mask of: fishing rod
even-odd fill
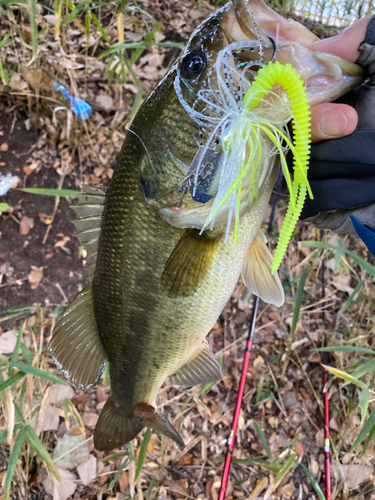
[[[230,471],[238,424],[243,398],[244,390],[250,358],[251,350],[253,343],[253,335],[255,327],[259,303],[259,297],[254,295],[252,312],[245,349],[240,381],[236,400],[235,409],[232,422],[231,431],[227,441],[227,450],[218,500],[225,500],[228,480]],[[267,233],[270,234],[274,217],[278,193],[282,178],[280,172],[279,172],[274,191],[271,208],[271,212],[268,225]]]
[[[218,500],[225,500],[229,476],[232,460],[238,424],[243,398],[244,390],[253,342],[253,336],[259,303],[259,297],[254,295],[252,312],[248,334],[245,349],[240,381],[236,401],[230,434],[227,441],[227,451],[223,471],[219,495]],[[330,450],[329,421],[328,379],[328,372],[325,367],[327,364],[327,353],[323,350],[323,401],[324,423],[324,444],[325,466],[325,500],[331,500],[331,473]],[[274,192],[272,203],[272,207],[267,230],[268,234],[271,232],[272,224],[274,216],[278,192],[281,181],[281,175],[279,173]],[[322,265],[321,281],[322,285],[322,298],[325,298],[325,262],[323,258]],[[327,347],[327,338],[326,331],[324,328],[323,347]]]
[[[323,365],[323,371],[322,382],[323,386],[322,390],[323,400],[324,428],[324,445],[325,467],[325,494],[326,500],[331,500],[331,472],[330,449],[329,420],[329,402],[328,379],[328,370],[326,369],[327,363],[327,352],[323,351],[322,355]],[[322,291],[322,298],[325,299],[325,260],[322,259],[321,277]],[[325,325],[325,318],[323,315],[323,325],[324,329],[323,338],[323,348],[327,347],[327,335]],[[323,231],[320,232],[322,240]],[[323,304],[323,309],[324,311],[325,302]]]
[[[259,302],[259,296],[254,296],[251,320],[246,344],[240,381],[232,424],[231,431],[227,442],[228,444],[226,457],[223,472],[219,496],[219,500],[224,500],[225,498],[229,474],[230,470],[238,423],[242,404],[244,389],[246,381],[248,367],[250,359],[250,355],[253,341],[253,334],[255,326]]]

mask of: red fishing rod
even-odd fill
[[[323,393],[323,402],[324,424],[324,445],[325,467],[325,494],[326,500],[331,500],[331,472],[330,449],[329,420],[329,405],[328,382],[328,372],[325,366],[327,366],[327,352],[323,351],[322,355],[323,363],[323,375],[322,379],[323,387],[322,391]],[[325,262],[323,258],[322,263],[321,279],[322,281],[322,298],[325,299]],[[325,326],[325,319],[323,318],[324,331],[323,338],[323,347],[327,347],[327,336]],[[325,301],[322,305],[324,310]],[[323,231],[321,231],[321,240],[322,236]]]
[[[237,429],[242,403],[244,390],[250,358],[251,350],[253,343],[253,338],[259,302],[259,297],[254,295],[252,313],[245,349],[241,375],[237,396],[231,429],[229,437],[227,441],[227,452],[223,472],[219,496],[219,500],[224,500],[226,495],[227,485],[229,476],[236,436]],[[270,234],[276,206],[277,197],[282,178],[280,172],[274,189],[271,212],[268,225],[267,233]]]
[[[233,454],[239,417],[241,409],[251,350],[253,343],[253,336],[258,308],[259,302],[259,298],[254,296],[251,320],[245,349],[241,375],[237,396],[231,430],[227,443],[227,450],[218,500],[225,500],[228,481]],[[323,374],[323,396],[324,418],[324,444],[325,466],[325,496],[326,500],[331,500],[331,474],[330,451],[329,422],[328,378],[328,372],[324,367]],[[278,188],[281,181],[281,177],[279,173],[272,202],[272,208],[268,226],[268,233],[270,233],[272,225],[276,203]],[[322,297],[325,298],[325,290],[324,271],[325,267],[323,259],[322,266]],[[323,364],[327,365],[327,353],[323,351]],[[324,348],[327,345],[326,332],[324,332],[323,343]]]
[[[225,498],[228,480],[231,464],[237,429],[241,408],[244,390],[252,345],[253,334],[255,326],[257,311],[258,310],[259,298],[254,295],[252,314],[245,350],[241,375],[232,424],[231,431],[227,442],[228,446],[222,478],[219,496],[219,500],[224,500]]]

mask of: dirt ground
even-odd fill
[[[42,218],[44,214],[51,216],[55,205],[55,196],[40,196],[15,190],[11,190],[0,200],[9,204],[13,209],[11,213],[2,217],[0,225],[1,236],[0,243],[0,273],[3,277],[0,290],[0,316],[5,316],[8,309],[14,307],[37,305],[44,306],[57,306],[64,300],[71,301],[82,288],[85,272],[82,262],[78,255],[78,241],[74,236],[74,227],[71,221],[74,217],[74,212],[70,209],[71,199],[60,198],[53,224],[49,227]],[[38,132],[32,129],[26,130],[24,121],[13,121],[10,116],[2,123],[0,142],[8,144],[8,151],[0,153],[4,167],[0,170],[20,177],[22,187],[37,187],[56,188],[59,177],[55,169],[45,163],[39,172],[34,171],[27,176],[22,169],[31,152],[38,149]],[[43,277],[38,287],[32,290],[27,278],[33,268],[43,269]],[[34,220],[27,235],[20,234],[20,222],[24,216]],[[63,247],[69,251],[55,249],[56,242],[61,241],[65,235],[70,238]],[[62,188],[75,188],[74,180],[67,177]],[[47,239],[43,242],[49,228]]]

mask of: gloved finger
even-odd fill
[[[375,176],[375,134],[373,129],[363,129],[361,130],[356,130],[347,137],[319,143],[315,144],[311,149],[310,166],[308,173],[308,179],[324,182],[326,179],[349,178],[356,178],[362,180],[364,190],[366,187],[366,178]],[[374,193],[374,202],[375,200],[375,191]],[[361,195],[361,188],[359,196]]]
[[[309,209],[310,213],[326,212],[338,209],[347,209],[370,204],[375,202],[375,176],[360,179],[346,178],[327,179],[323,183],[321,180],[317,181],[310,181],[310,185],[314,196],[313,200],[307,199],[305,204]]]
[[[311,109],[311,127],[312,141],[316,142],[324,140],[337,138],[349,135],[355,130],[358,122],[358,115],[354,108],[348,105],[344,104],[323,103],[313,106]]]
[[[369,17],[364,17],[345,29],[337,36],[318,41],[308,47],[310,50],[317,51],[328,52],[336,55],[350,62],[356,62],[360,55],[358,49],[359,45],[365,38],[367,26],[371,18]]]

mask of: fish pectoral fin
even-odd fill
[[[171,439],[182,449],[186,446],[181,436],[165,415],[160,412],[159,410],[155,410],[153,417],[146,420],[140,420],[143,426],[150,428],[151,430],[159,432],[164,435]]]
[[[94,446],[99,451],[111,450],[128,442],[135,438],[138,434],[145,426],[142,422],[134,418],[124,417],[115,406],[110,395],[101,413],[94,432]]]
[[[86,260],[89,264],[88,270],[90,271],[90,280],[95,271],[98,241],[100,234],[101,223],[107,188],[103,187],[97,187],[83,186],[83,192],[77,193],[78,205],[70,206],[76,213],[77,219],[73,220],[77,231],[76,235],[84,247],[87,252]]]
[[[182,388],[190,387],[201,384],[206,384],[211,382],[215,382],[222,379],[221,367],[214,355],[207,345],[204,342],[204,345],[199,347],[192,358],[174,374],[167,378],[167,383],[172,386]]]
[[[161,278],[161,286],[163,291],[172,298],[188,296],[195,292],[204,280],[215,255],[220,237],[212,231],[206,231],[200,234],[198,229],[191,229],[184,234],[179,241],[174,249],[167,262]]]
[[[271,270],[273,257],[266,244],[266,239],[262,232],[259,232],[248,250],[243,263],[241,275],[244,282],[250,291],[262,298],[265,302],[274,304],[280,308],[285,300],[284,292],[278,274],[271,274]]]
[[[63,313],[54,331],[50,344],[52,356],[57,366],[73,385],[84,390],[88,390],[96,384],[100,377],[105,367],[107,356],[100,337],[95,319],[94,312],[92,286],[91,284],[82,291]]]

